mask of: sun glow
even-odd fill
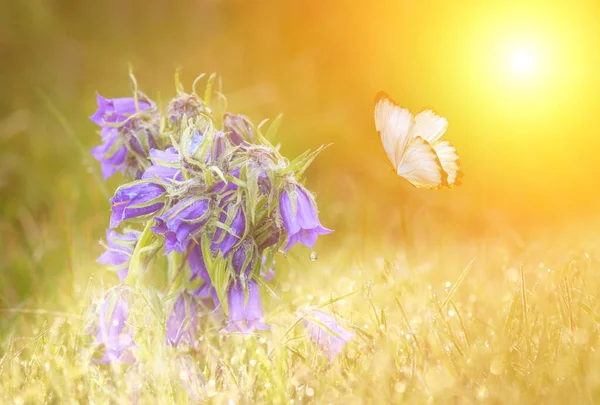
[[[509,57],[510,66],[513,72],[518,75],[523,76],[527,76],[533,73],[533,72],[536,67],[536,60],[534,53],[530,49],[526,48],[519,48],[512,50],[512,51]]]

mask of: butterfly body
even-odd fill
[[[447,129],[448,121],[429,110],[422,111],[414,117],[408,110],[401,107],[396,103],[384,92],[380,92],[376,95],[374,116],[376,128],[380,135],[383,146],[389,159],[397,174],[407,180],[417,188],[436,188],[449,187],[459,184],[461,175],[456,149],[448,141],[439,141]]]

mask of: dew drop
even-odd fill
[[[314,262],[315,261],[318,259],[318,255],[316,251],[312,251],[309,256],[310,260]]]
[[[403,393],[405,392],[407,387],[406,383],[402,382],[397,382],[394,386],[395,391],[399,393]]]
[[[485,386],[481,386],[477,389],[476,394],[477,398],[480,400],[486,399],[488,396],[488,391],[486,387]]]

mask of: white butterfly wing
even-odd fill
[[[420,137],[416,137],[410,142],[404,158],[401,164],[397,169],[397,174],[412,183],[415,187],[422,188],[437,188],[446,184],[447,174],[443,169],[435,150],[427,141]]]
[[[443,169],[447,174],[447,181],[449,186],[458,184],[460,180],[460,171],[458,161],[459,158],[455,147],[446,141],[434,143],[433,147],[437,155]]]
[[[374,113],[376,128],[380,135],[385,151],[393,166],[396,170],[401,162],[410,140],[410,130],[413,123],[412,114],[407,110],[400,107],[394,102],[384,93],[380,92],[376,97],[376,101]]]
[[[429,110],[425,110],[416,115],[415,122],[410,131],[411,138],[419,136],[432,145],[441,138],[447,129],[448,123],[446,119],[437,115]]]
[[[429,110],[422,111],[413,118],[409,111],[400,107],[385,92],[379,92],[376,97],[375,112],[375,120],[376,128],[379,133],[385,150],[398,175],[405,178],[415,186],[421,188],[431,188],[448,187],[459,183],[461,175],[456,149],[447,141],[439,141],[447,129],[448,123],[446,119]]]

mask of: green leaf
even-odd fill
[[[314,160],[321,152],[333,144],[329,144],[320,146],[317,150],[311,153],[304,153],[292,161],[289,166],[284,169],[282,173],[287,173],[294,172],[297,179],[300,179],[306,170]]]
[[[143,254],[151,244],[155,236],[151,229],[153,221],[147,221],[146,225],[131,256],[129,270],[124,282],[132,286],[137,286],[141,280],[143,272],[143,267],[142,260]]]
[[[227,265],[227,261],[225,260],[220,252],[217,252],[216,257],[213,258],[210,247],[211,243],[211,236],[205,233],[201,238],[201,245],[203,257],[213,286],[216,292],[224,311],[228,314],[227,297],[227,289],[231,275],[231,271]]]
[[[283,118],[283,114],[279,114],[271,123],[270,127],[269,128],[264,136],[267,140],[273,140],[281,124]]]
[[[265,137],[262,133],[262,127],[270,120],[266,119],[265,118],[258,126],[256,132],[256,137],[257,143],[262,144],[275,151],[276,151],[276,149]]]

